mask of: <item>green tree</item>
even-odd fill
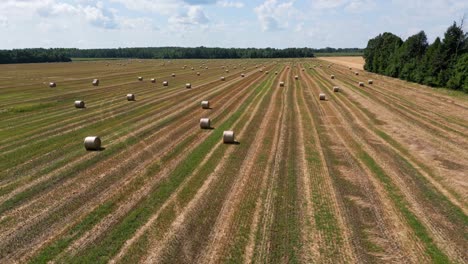
[[[460,89],[466,92],[468,92],[468,53],[465,53],[459,57],[453,69],[452,74],[447,84],[448,87],[452,89],[460,90]]]

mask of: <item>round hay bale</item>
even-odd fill
[[[227,73],[229,73],[229,70],[224,71]]]
[[[143,77],[138,77],[139,82],[140,81],[143,81]]]
[[[168,86],[168,81],[164,81],[162,82],[163,86]]]
[[[287,69],[290,69],[289,65],[288,67],[287,65]]]
[[[192,88],[191,87],[191,83],[186,83],[185,87],[188,89]]]
[[[226,144],[230,144],[235,143],[235,136],[234,131],[224,131],[223,134],[223,142]]]
[[[331,79],[335,79],[335,76],[333,75],[331,75]]]
[[[356,77],[358,74],[359,76],[359,72],[355,72]]]
[[[242,72],[241,77],[245,77],[245,74],[243,73]]]
[[[99,86],[99,79],[94,79],[92,83],[93,86]]]
[[[208,69],[208,67],[205,67],[205,69]]]
[[[304,67],[302,70],[303,71],[305,71]]]
[[[221,79],[220,77],[221,81],[225,81],[225,77],[221,77]]]
[[[50,82],[49,85],[50,88],[52,88],[56,87],[56,83],[54,82]]]
[[[299,78],[298,74],[297,76],[296,74],[295,79],[298,80]]]
[[[352,70],[352,67],[349,67],[349,70]]]
[[[339,92],[340,90],[341,89],[337,86],[334,86],[333,89],[334,92]]]
[[[192,72],[194,69],[194,67],[191,67]]]
[[[101,139],[97,136],[89,136],[84,139],[84,145],[85,149],[89,151],[90,150],[100,150],[101,148]]]
[[[281,81],[279,84],[280,87],[284,87],[285,85],[284,81]]]
[[[269,74],[269,71],[265,71],[265,74]]]
[[[174,77],[176,76],[175,73],[172,73],[171,76]]]
[[[85,102],[81,100],[78,100],[74,102],[75,107],[78,108],[85,108]]]
[[[202,109],[210,109],[210,106],[209,101],[206,100],[201,102]]]
[[[208,118],[201,118],[200,121],[200,128],[203,129],[207,129],[211,128],[210,121],[210,119]]]
[[[276,75],[279,73],[276,71],[275,74]]]
[[[364,87],[364,82],[359,82],[359,86],[361,87]]]
[[[373,84],[373,80],[368,80],[368,84]]]
[[[234,65],[234,69],[237,69],[236,65],[235,67]]]
[[[263,69],[258,70],[261,72],[263,72]]]
[[[322,100],[326,100],[326,95],[324,93],[320,93],[319,95],[319,99]]]
[[[200,76],[200,72],[197,72],[197,76]]]
[[[135,101],[135,95],[133,94],[127,94],[126,98],[127,98],[128,101]]]
[[[152,78],[151,81],[151,83],[156,83],[156,79],[154,78]]]

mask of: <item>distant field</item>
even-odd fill
[[[466,263],[468,259],[467,203],[468,199],[468,97],[446,92],[362,71],[362,57],[332,57],[316,59],[232,60],[121,60],[82,61],[63,63],[0,65],[0,263],[369,263]],[[86,136],[100,136],[103,144],[101,151],[86,151],[82,143]],[[234,130],[238,143],[223,144],[222,138],[224,130]],[[200,118],[211,118],[211,129],[200,129]],[[75,100],[85,100],[86,109],[74,108]],[[210,109],[201,109],[201,100],[210,100]],[[135,94],[136,101],[126,101],[129,93]],[[94,78],[99,78],[100,86],[91,86]],[[56,82],[57,87],[49,89],[48,82]],[[319,93],[325,94],[326,100],[319,100]],[[332,92],[335,85],[341,90]]]
[[[334,63],[342,65],[346,67],[351,67],[357,69],[363,70],[363,69],[365,62],[363,57],[361,56],[356,56],[352,57],[348,56],[340,56],[336,57],[322,57],[319,59]]]
[[[345,52],[342,53],[336,52],[332,53],[315,53],[313,54],[317,57],[352,57],[357,56],[362,57],[363,55],[363,53],[359,52],[355,53],[351,53]]]
[[[71,58],[73,62],[74,61],[100,61],[117,60],[125,60],[125,58]]]

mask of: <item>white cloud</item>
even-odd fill
[[[171,15],[177,12],[188,5],[183,2],[184,1],[178,0],[123,0],[110,0],[110,2],[119,3],[123,5],[128,9],[140,12],[152,13],[154,12],[160,14],[167,15]]]
[[[185,13],[184,12],[174,16],[169,17],[169,22],[174,24],[193,25],[198,25],[205,24],[209,22],[209,20],[205,14],[200,6],[189,6]]]
[[[296,11],[293,7],[293,1],[288,1],[280,4],[277,0],[266,0],[264,3],[254,9],[263,31],[272,31],[281,30],[287,28],[288,24],[288,18]]]
[[[336,8],[341,6],[348,2],[350,0],[314,0],[312,1],[312,5],[314,8],[321,9],[325,9]]]
[[[103,8],[103,6],[98,7],[97,5],[96,7],[90,6],[85,6],[87,7],[82,7],[81,10],[83,12],[85,20],[94,26],[109,29],[115,29],[119,26],[118,25],[117,21],[115,20],[114,13],[110,10]]]
[[[4,28],[8,27],[9,23],[8,18],[0,16],[0,27],[4,27]]]
[[[326,9],[332,9],[343,8],[347,11],[354,12],[359,12],[372,10],[376,5],[375,0],[312,0],[311,2],[313,8],[321,10]]]
[[[244,3],[235,1],[223,0],[215,2],[217,5],[223,7],[239,8],[243,8],[244,7]]]

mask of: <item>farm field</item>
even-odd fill
[[[351,67],[356,69],[363,70],[365,62],[363,57],[361,56],[336,56],[332,57],[321,57],[318,59],[344,66]]]
[[[240,60],[121,60],[15,65],[0,65],[0,263],[388,263],[468,263],[468,258],[468,95],[462,94],[448,95],[423,86],[363,71],[355,57],[353,61],[327,57],[318,59]],[[103,147],[98,151],[86,151],[82,143],[86,136],[100,136]],[[227,130],[234,130],[237,144],[222,144],[223,133]],[[211,129],[200,129],[199,118],[211,118]],[[76,100],[84,100],[86,108],[79,109],[73,105]],[[209,100],[210,109],[203,109],[199,103],[204,100]],[[126,101],[129,93],[135,94],[136,101]],[[100,80],[99,86],[91,85],[95,78]],[[57,86],[50,89],[49,82],[56,82]],[[319,93],[325,94],[325,100],[319,100]]]

